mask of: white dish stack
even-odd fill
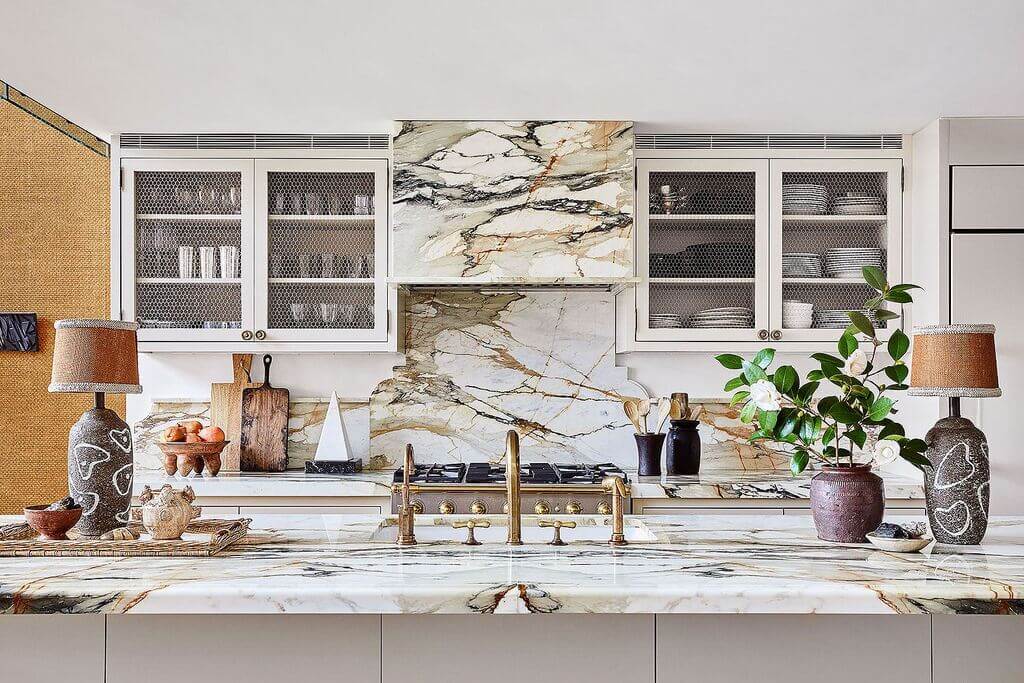
[[[649,325],[651,329],[660,328],[681,328],[685,326],[685,320],[684,316],[677,314],[664,314],[652,313],[649,317]]]
[[[848,192],[835,197],[833,204],[835,213],[841,215],[881,215],[885,213],[881,197],[867,193],[855,192]]]
[[[782,273],[783,277],[807,278],[820,278],[822,275],[822,260],[820,255],[816,253],[784,253],[782,256]]]
[[[804,302],[797,300],[784,300],[782,304],[783,323],[783,327],[787,329],[807,329],[812,327],[813,320],[814,304]]]
[[[826,251],[824,257],[824,271],[827,276],[833,278],[862,278],[862,268],[869,266],[882,268],[883,258],[883,251],[879,248],[867,247],[859,248],[834,248]]]
[[[807,183],[793,183],[782,185],[782,214],[797,215],[820,215],[827,213],[828,197],[828,190],[824,185]]]
[[[723,307],[703,310],[693,314],[689,317],[689,327],[694,328],[748,328],[753,327],[754,314],[752,310],[744,307]]]

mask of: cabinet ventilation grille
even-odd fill
[[[379,149],[386,150],[389,146],[389,136],[385,134],[281,134],[235,133],[168,134],[160,133],[124,133],[119,136],[120,147],[124,149]]]
[[[889,135],[745,134],[684,134],[662,133],[641,133],[635,135],[635,149],[646,150],[704,149],[803,149],[834,150],[866,149],[879,150],[902,150],[902,136],[897,134]]]

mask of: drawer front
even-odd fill
[[[953,168],[952,207],[952,230],[1024,229],[1024,166],[962,166]]]
[[[377,506],[243,506],[238,509],[242,515],[277,514],[314,515],[371,514],[372,515],[381,514],[381,508]]]

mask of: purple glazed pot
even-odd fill
[[[824,466],[811,480],[810,504],[819,539],[832,542],[853,543],[866,543],[865,534],[876,529],[882,521],[885,506],[883,480],[871,471],[871,465]]]

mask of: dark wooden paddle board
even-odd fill
[[[243,389],[241,410],[240,465],[241,471],[260,472],[283,472],[287,466],[289,395],[288,389],[271,387],[270,379],[271,355],[264,355],[265,378],[261,386]]]

